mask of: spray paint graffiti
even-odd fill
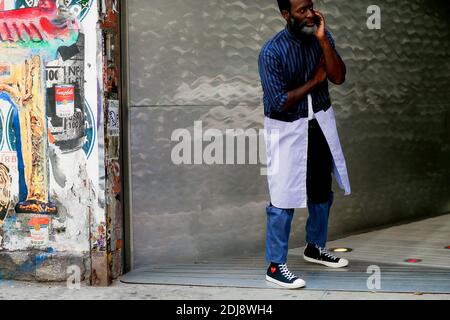
[[[69,117],[60,117],[69,124],[58,132],[54,132],[51,121],[59,116],[56,110],[55,95],[49,97],[48,91],[62,93],[56,89],[60,84],[73,85],[73,92],[78,85],[78,92],[83,90],[83,77],[72,80],[62,78],[63,83],[53,83],[50,91],[44,80],[44,73],[48,78],[50,72],[46,65],[53,57],[59,55],[61,61],[65,61],[81,53],[79,48],[84,46],[83,38],[80,34],[80,28],[76,19],[68,13],[68,9],[50,0],[42,0],[38,2],[18,1],[12,6],[11,1],[3,1],[3,7],[14,7],[14,10],[0,12],[0,19],[3,23],[3,28],[0,28],[0,46],[2,53],[13,53],[15,59],[11,59],[11,55],[0,54],[0,69],[2,75],[0,79],[0,100],[9,105],[14,139],[14,151],[16,151],[19,188],[18,193],[19,202],[15,206],[15,211],[19,213],[30,213],[57,214],[57,207],[49,198],[48,144],[58,144],[60,135],[68,136],[68,128],[77,127],[78,131],[83,130],[81,113],[79,109]],[[65,108],[69,100],[63,100],[61,104]],[[48,126],[47,116],[50,112],[51,116]],[[81,97],[82,91],[79,100],[83,101]]]
[[[48,167],[46,159],[47,149],[46,115],[43,107],[45,98],[41,88],[41,80],[42,62],[40,56],[34,55],[27,59],[10,65],[11,71],[10,76],[0,79],[0,99],[9,103],[13,110],[13,129],[15,135],[19,177],[19,201],[16,205],[16,212],[33,213],[56,213],[56,206],[48,200]]]
[[[96,115],[88,103],[97,100],[97,89],[86,86],[85,67],[90,68],[88,73],[96,75],[95,62],[95,46],[90,45],[90,51],[86,52],[85,26],[90,30],[90,40],[95,29],[96,12],[87,13],[95,1],[42,0],[36,1],[25,1],[0,0],[0,238],[0,248],[9,251],[23,250],[34,248],[42,250],[50,245],[58,251],[89,250],[89,229],[90,217],[101,213],[96,207],[96,185],[91,178],[98,176],[97,157],[88,162],[89,157],[95,152],[96,134]],[[80,22],[81,18],[88,18],[83,26]],[[85,62],[87,54],[91,63]],[[91,93],[86,97],[85,88]]]

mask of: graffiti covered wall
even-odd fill
[[[97,115],[103,110],[98,102],[97,43],[96,25],[98,17],[96,0],[0,0],[0,104],[0,252],[12,252],[34,250],[50,254],[65,253],[77,253],[88,257],[91,247],[100,253],[106,249],[101,183],[102,151],[98,147],[97,135],[99,122]],[[87,273],[90,266],[87,262],[83,271]]]

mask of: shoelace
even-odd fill
[[[333,260],[338,260],[338,258],[326,250],[325,248],[317,247],[319,250],[320,254],[330,258]]]
[[[279,265],[280,271],[283,275],[285,277],[289,280],[296,278],[296,276],[288,270],[287,265],[285,264],[281,264]]]

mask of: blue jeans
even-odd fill
[[[324,248],[327,240],[328,224],[329,213],[334,199],[334,195],[332,191],[332,178],[331,174],[333,166],[332,157],[328,144],[318,122],[315,118],[314,120],[309,121],[308,134],[308,146],[307,177],[306,181],[307,189],[307,203],[309,215],[306,225],[306,242],[317,245]],[[295,209],[281,209],[270,205],[266,207],[267,217],[266,248],[266,258],[268,262],[281,263],[285,263],[287,259],[288,247],[288,243],[293,215]]]
[[[328,224],[330,209],[332,205],[334,200],[334,195],[331,191],[328,201],[324,203],[317,204],[308,202],[308,210],[309,214],[305,228],[306,232],[306,243],[315,244],[322,248],[325,248],[327,240]]]
[[[294,209],[281,209],[270,204],[266,207],[267,219],[266,244],[266,261],[276,263],[287,263],[288,245]],[[327,239],[329,213],[334,199],[332,191],[328,201],[323,203],[313,203],[308,201],[308,210],[309,214],[306,226],[306,242],[325,248]]]

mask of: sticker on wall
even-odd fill
[[[97,228],[95,232],[93,232],[91,240],[92,244],[92,250],[99,251],[106,251],[106,224],[103,222],[97,226]]]
[[[28,224],[29,230],[30,231],[31,243],[33,245],[45,245],[48,243],[49,237],[49,217],[47,216],[34,216],[29,220]]]
[[[75,106],[74,102],[75,98],[75,88],[73,84],[68,85],[64,84],[62,85],[55,85],[55,102],[56,116],[60,118],[69,118],[73,116],[75,112]]]
[[[108,100],[108,121],[107,125],[108,129],[108,135],[111,137],[115,136],[119,136],[120,131],[119,112],[119,101],[117,100]]]

